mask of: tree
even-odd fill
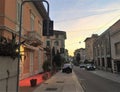
[[[58,68],[59,70],[62,65],[62,59],[60,53],[57,53],[53,58],[53,64],[55,71],[57,67],[57,70]]]
[[[77,53],[76,58],[77,63],[79,64],[80,59],[80,55],[81,54]]]
[[[50,63],[47,59],[45,62],[44,60],[42,67],[45,73],[46,72],[50,71]]]

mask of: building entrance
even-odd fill
[[[120,73],[120,61],[117,61],[117,72]]]

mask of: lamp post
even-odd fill
[[[19,29],[19,37],[18,42],[19,46],[18,51],[19,54],[18,59],[18,63],[17,68],[18,66],[17,73],[17,85],[16,92],[20,91],[19,90],[19,72],[20,74],[19,70],[20,71],[19,67],[20,63],[20,45],[21,39],[22,25],[22,12],[23,8],[22,10],[24,4],[28,2],[45,2],[47,5],[47,13],[48,17],[47,20],[49,20],[49,5],[48,1],[44,0],[24,0],[26,1],[22,1],[20,8],[20,16]],[[49,34],[49,21],[47,21],[48,25],[47,26],[47,34]]]

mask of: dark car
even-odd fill
[[[93,64],[86,64],[86,68],[85,66],[86,70],[95,70],[96,68],[97,67]]]
[[[62,69],[62,72],[65,73],[72,73],[72,64],[71,63],[68,63],[64,64],[64,65]]]

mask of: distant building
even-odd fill
[[[79,52],[80,55],[80,63],[85,61],[85,49],[84,48],[80,48],[80,49],[75,50],[74,55],[75,58]]]
[[[49,47],[53,48],[54,46],[55,51],[55,55],[58,51],[60,53],[64,53],[65,47],[66,33],[67,32],[63,31],[54,30],[54,35],[50,37],[47,37],[46,40],[46,46]]]
[[[98,35],[97,34],[93,34],[92,36],[85,39],[85,52],[86,56],[85,59],[91,62],[91,61],[95,60],[93,58],[93,45],[94,41],[98,38]]]
[[[66,33],[65,31],[54,30],[54,35],[50,37],[46,37],[46,39],[45,43],[46,41],[45,46],[51,49],[52,53],[52,57],[54,57],[55,54],[60,53],[61,55],[61,57],[62,55],[64,59],[65,57],[65,52],[66,54],[65,47]]]

